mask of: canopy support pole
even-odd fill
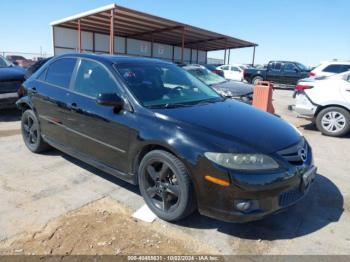
[[[255,53],[256,47],[254,44],[253,51],[253,55],[252,62],[252,66],[254,66],[255,60]]]
[[[81,19],[78,19],[78,52],[81,53],[82,51],[82,41],[81,26]]]
[[[114,48],[115,50],[114,43],[114,9],[111,10],[110,19],[110,48],[109,52],[112,56],[114,53]]]

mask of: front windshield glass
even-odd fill
[[[0,57],[0,68],[9,67],[11,65],[7,60],[2,57]]]
[[[309,69],[304,65],[300,63],[296,63],[297,66],[304,71],[308,71]]]
[[[129,89],[141,104],[146,107],[167,107],[176,105],[181,106],[195,104],[204,101],[220,101],[224,98],[220,96],[212,89],[199,80],[194,77],[189,73],[175,65],[163,63],[144,63],[127,62],[123,63],[119,63],[114,66],[126,83]]]
[[[207,85],[212,85],[219,84],[227,81],[222,77],[206,69],[200,68],[196,68],[194,69],[188,69],[187,71],[194,76],[199,79]]]

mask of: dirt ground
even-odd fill
[[[51,221],[39,231],[25,233],[0,243],[0,255],[20,254],[31,255],[94,255],[98,254],[111,255],[117,255],[138,254],[149,255],[194,254],[218,254],[215,250],[198,241],[194,241],[187,235],[170,228],[165,225],[161,225],[156,222],[152,223],[147,223],[131,217],[130,211],[115,201],[108,198],[103,198]]]

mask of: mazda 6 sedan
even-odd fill
[[[44,151],[51,146],[119,178],[138,185],[141,193],[149,208],[160,218],[169,221],[175,221],[184,218],[197,209],[202,214],[226,221],[241,222],[259,219],[293,205],[308,192],[316,173],[316,168],[313,164],[311,147],[299,132],[291,125],[277,117],[240,102],[224,98],[202,82],[175,64],[154,59],[86,54],[66,54],[52,59],[31,76],[23,85],[24,95],[16,104],[23,112],[21,125],[24,142],[30,151],[37,153]]]

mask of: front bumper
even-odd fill
[[[206,164],[202,163],[200,169],[201,174],[208,174],[221,179],[225,179],[229,178],[231,183],[229,187],[220,186],[204,180],[199,182],[201,185],[196,187],[199,212],[206,216],[229,222],[247,222],[261,219],[267,216],[281,211],[293,205],[299,201],[307,194],[316,174],[317,170],[312,161],[311,150],[310,155],[303,165],[291,166],[288,170],[272,173],[261,173],[257,174],[251,173],[240,174],[225,170],[214,166],[210,167]],[[247,201],[252,205],[248,210],[242,211],[237,208],[237,204],[241,201]]]
[[[16,107],[15,103],[18,99],[18,95],[16,91],[15,93],[8,93],[0,94],[0,109],[9,108],[14,108]]]

